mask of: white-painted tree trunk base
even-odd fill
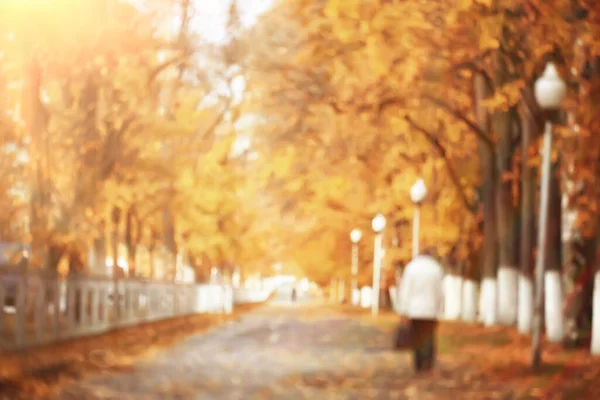
[[[516,267],[508,266],[500,266],[498,272],[497,291],[498,289],[498,314],[497,319],[500,324],[510,326],[516,324],[518,312],[518,270]]]
[[[356,289],[352,291],[352,305],[355,306],[359,306],[361,297],[360,290],[358,289]]]
[[[444,277],[444,318],[448,320],[455,320],[460,317],[461,303],[462,298],[461,294],[462,282],[462,277],[457,275],[449,274]]]
[[[527,334],[531,333],[533,318],[533,283],[531,277],[521,275],[519,276],[518,319],[518,332],[522,334]]]
[[[398,314],[399,312],[399,303],[398,290],[398,286],[390,286],[388,289],[392,305],[394,312]]]
[[[562,288],[561,275],[559,271],[545,271],[545,314],[546,336],[549,342],[557,343],[562,341],[564,336],[564,318],[562,308]]]
[[[345,300],[345,282],[342,280],[340,280],[338,284],[338,301],[339,303],[343,303]]]
[[[467,279],[463,281],[462,288],[461,315],[462,320],[468,322],[474,322],[477,317],[478,287],[476,282],[472,280]]]
[[[371,307],[372,295],[372,288],[370,287],[362,287],[360,291],[360,306],[364,308],[368,308]]]
[[[480,295],[480,302],[481,322],[488,327],[497,323],[497,296],[496,289],[497,283],[495,278],[484,278],[482,283]]]
[[[596,355],[600,355],[600,272],[596,272],[594,280],[593,299],[593,306],[592,329],[592,337],[591,342],[590,353]]]

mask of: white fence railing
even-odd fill
[[[35,273],[0,272],[0,347],[7,349],[17,349],[67,339],[105,332],[116,328],[198,313],[231,313],[233,305],[233,295],[231,287],[221,285],[160,283],[129,279],[120,280],[117,284],[117,302],[115,302],[115,282],[110,279],[87,277],[70,277],[64,280]]]

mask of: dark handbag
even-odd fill
[[[394,349],[399,350],[407,350],[412,348],[414,339],[413,331],[412,326],[409,321],[402,321],[396,329],[394,337]]]

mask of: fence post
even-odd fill
[[[4,307],[5,309],[6,299],[5,294],[6,292],[3,281],[0,280],[0,336],[1,336],[5,328],[5,314]]]
[[[46,300],[47,296],[47,290],[46,286],[47,282],[43,277],[37,275],[38,286],[37,291],[34,295],[35,301],[33,309],[34,314],[35,332],[36,338],[40,340],[44,332],[45,318],[47,314],[48,309]]]
[[[230,286],[229,285],[227,292],[228,295],[227,296],[226,302],[227,306],[227,314],[231,314],[233,311],[233,293],[234,289]]]
[[[107,281],[72,274],[64,280],[55,275],[31,274],[18,274],[17,289],[15,295],[15,314],[12,329],[8,329],[6,322],[5,304],[8,292],[5,281],[0,280],[0,336],[8,333],[11,345],[17,348],[61,338],[65,339],[97,333],[101,333],[117,326],[191,315],[197,313],[217,313],[228,314],[233,311],[233,289],[230,285],[216,284],[181,284],[120,279],[115,288],[113,279]],[[119,302],[112,307],[108,295],[113,287],[116,292],[115,300]]]
[[[61,304],[61,291],[62,287],[61,282],[58,276],[55,278],[51,279],[51,283],[54,288],[52,292],[53,302],[53,314],[52,318],[53,324],[53,333],[55,338],[59,337],[60,331],[60,326]]]
[[[90,324],[95,325],[99,324],[99,299],[100,289],[98,284],[95,282],[90,285],[91,296],[90,315]]]
[[[67,294],[66,303],[67,325],[67,335],[71,334],[75,327],[76,303],[76,283],[75,279],[70,275],[67,279]]]
[[[172,305],[172,316],[178,316],[179,310],[179,296],[178,291],[176,286],[173,286],[171,290],[169,292],[171,293]],[[175,285],[177,284],[172,284]]]
[[[138,307],[139,301],[139,285],[137,281],[129,281],[129,303],[128,318],[132,321],[137,320],[137,315],[136,311]]]
[[[122,307],[122,314],[123,320],[122,322],[126,324],[129,323],[130,318],[131,300],[131,287],[128,280],[124,279],[120,282],[122,282],[123,297]]]
[[[226,314],[227,310],[226,304],[227,294],[227,288],[224,284],[222,287],[221,294],[221,308],[220,306],[221,312],[222,314]]]
[[[150,321],[152,319],[153,305],[154,304],[153,299],[153,285],[150,281],[148,284],[147,282],[145,288],[146,296],[145,317],[145,321]]]
[[[79,297],[80,295],[80,300],[78,304],[80,308],[79,315],[79,321],[78,321],[81,326],[84,326],[89,323],[88,310],[88,302],[90,289],[91,285],[87,282],[83,281],[80,284],[80,289]]]
[[[130,305],[129,316],[130,320],[138,320],[139,316],[140,291],[140,283],[136,280],[131,283]]]
[[[111,307],[109,307],[109,299],[110,287],[112,286],[112,282],[103,282],[99,289],[99,315],[98,320],[104,325],[110,324],[110,319],[109,315]],[[100,314],[100,309],[102,311]]]
[[[23,273],[20,277],[17,287],[16,299],[15,304],[15,314],[14,333],[17,346],[23,346],[25,341],[26,313],[27,313],[26,306],[26,277]]]

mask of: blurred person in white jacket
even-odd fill
[[[432,256],[434,249],[428,248],[423,250],[421,254],[408,263],[404,269],[401,281],[399,310],[401,315],[405,316],[409,322],[412,349],[414,353],[414,366],[417,371],[430,370],[435,364],[435,340],[438,320],[443,310],[443,281],[444,271],[442,265]]]

